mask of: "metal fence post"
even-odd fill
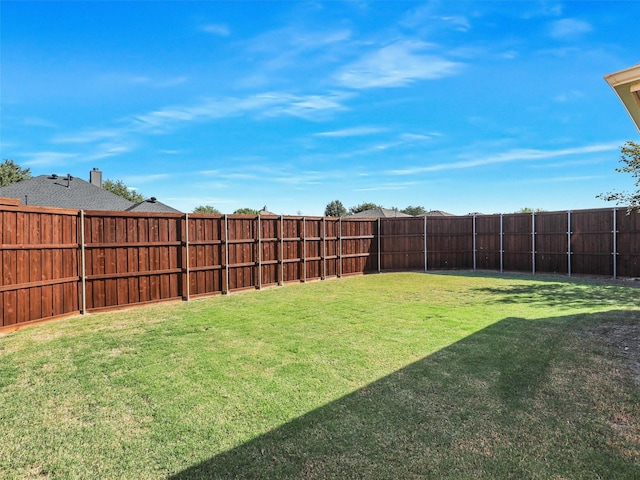
[[[257,271],[258,276],[257,287],[259,289],[261,289],[262,281],[262,254],[261,231],[261,219],[260,214],[258,214],[257,221],[257,241],[258,249],[257,262],[258,266]]]
[[[85,246],[85,230],[84,221],[85,217],[84,210],[80,210],[80,223],[81,221],[80,229],[81,239],[80,237],[81,247],[81,304],[82,314],[86,314],[86,269]]]
[[[321,279],[324,280],[326,279],[326,216],[323,216],[322,221],[322,251],[321,255],[322,259],[322,274]]]
[[[306,217],[302,216],[302,240],[303,244],[302,259],[302,263],[303,275],[302,282],[305,283],[306,281],[307,270],[307,266],[306,237]]]
[[[428,270],[428,262],[427,257],[428,259],[427,253],[428,255],[427,246],[427,218],[426,213],[423,218],[424,218],[424,227],[423,225],[424,232],[423,236],[424,240],[424,271],[427,272]]]
[[[568,265],[567,269],[568,275],[570,278],[572,274],[571,247],[571,213],[570,209],[567,213],[567,259]]]
[[[500,242],[499,240],[500,247],[499,245],[500,250],[499,254],[500,262],[500,273],[504,272],[504,233],[503,219],[503,215],[501,212],[500,217],[500,236],[499,234]]]
[[[378,223],[377,227],[378,233],[378,250],[377,254],[378,260],[378,273],[382,272],[381,271],[381,219],[382,218],[378,217]]]
[[[473,229],[472,227],[473,233],[473,270],[476,271],[477,267],[477,243],[476,219],[476,215],[474,214],[472,218],[473,220]]]
[[[532,274],[536,275],[536,264],[535,257],[536,253],[535,236],[535,212],[532,212],[531,216],[532,226]]]
[[[613,249],[612,253],[613,261],[613,278],[616,279],[617,277],[617,259],[618,255],[617,248],[617,209],[613,207]]]
[[[338,237],[339,243],[338,256],[339,266],[338,273],[338,277],[342,277],[342,218],[339,218],[339,228]]]
[[[280,285],[284,285],[284,226],[283,215],[280,215]]]
[[[184,294],[185,292],[186,301],[190,301],[190,280],[189,257],[189,217],[187,212],[184,217],[185,219],[185,244],[184,251],[186,259],[185,279]]]
[[[226,213],[224,216],[224,226],[225,234],[224,238],[225,250],[225,289],[222,293],[229,294],[229,257],[228,234],[228,217]]]

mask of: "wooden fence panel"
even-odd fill
[[[305,217],[304,222],[304,229],[305,277],[305,281],[322,279],[324,276],[322,246],[324,236],[322,218],[309,217]]]
[[[229,255],[228,262],[229,291],[246,289],[251,288],[258,288],[259,284],[258,265],[258,216],[237,215],[232,217],[227,217],[228,233],[227,242]]]
[[[576,211],[571,214],[571,228],[572,272],[577,274],[600,275],[613,276],[613,210],[593,210],[591,211]]]
[[[341,228],[341,219],[337,218],[324,218],[324,240],[323,244],[324,252],[324,260],[325,278],[336,277],[341,275],[338,256],[340,249],[340,241],[339,237]]]
[[[508,271],[523,272],[533,272],[533,256],[532,220],[533,216],[530,214],[510,214],[503,216],[503,260],[504,270]]]
[[[377,220],[371,219],[347,219],[343,218],[341,222],[341,231],[340,235],[341,251],[341,275],[351,275],[375,272],[378,271],[377,256]]]
[[[283,220],[283,231],[282,238],[283,250],[282,254],[283,270],[283,282],[289,282],[302,281],[304,276],[302,264],[303,253],[302,244],[302,217],[285,217]]]
[[[625,208],[615,210],[617,231],[616,260],[617,269],[616,275],[624,277],[640,278],[640,214],[635,211],[628,213]]]
[[[497,215],[489,216],[476,216],[476,268],[486,270],[501,270],[501,217]]]
[[[219,215],[215,216],[194,214],[188,217],[188,226],[189,252],[188,256],[189,280],[189,294],[195,296],[218,294],[226,291],[225,278],[225,267],[226,263],[225,252],[225,224],[224,217]]]
[[[86,307],[88,311],[105,308],[113,308],[135,304],[181,298],[183,294],[182,275],[182,262],[183,250],[182,245],[181,214],[166,214],[90,211],[84,215],[85,248]]]
[[[427,263],[429,269],[473,269],[473,217],[427,217]]]
[[[78,266],[78,240],[77,236],[78,212],[71,210],[3,206],[0,212],[0,264],[2,271],[0,278],[0,328],[70,314],[79,313]]]
[[[543,212],[535,214],[535,262],[536,272],[557,273],[567,274],[569,272],[568,265],[568,216],[566,212]]]
[[[281,270],[282,268],[280,260],[281,240],[281,221],[280,217],[273,217],[261,216],[260,219],[261,226],[260,241],[261,286],[276,285],[281,283]]]
[[[425,260],[425,238],[424,233],[425,221],[424,217],[417,217],[415,218],[403,218],[399,221],[395,218],[388,218],[380,219],[381,270],[392,271],[415,270],[424,270]]]

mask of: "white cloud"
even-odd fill
[[[432,133],[424,134],[404,133],[400,135],[400,139],[407,142],[418,142],[431,140],[435,137],[439,137],[442,135],[434,132],[430,132]]]
[[[341,102],[351,95],[339,92],[322,95],[296,95],[279,92],[272,92],[249,96],[244,98],[230,97],[219,99],[206,99],[196,104],[190,105],[167,107],[137,116],[132,121],[132,129],[140,132],[161,133],[182,123],[223,118],[250,113],[271,117],[286,115],[313,120],[317,119],[322,114],[328,114],[347,109]]]
[[[171,175],[166,173],[159,174],[135,175],[125,176],[123,180],[124,184],[145,184],[152,183],[159,180],[163,180],[171,177]],[[138,187],[130,187],[133,189],[138,189]]]
[[[464,32],[468,31],[471,27],[471,25],[469,21],[466,17],[458,15],[451,16],[443,16],[439,18],[446,23],[453,26],[455,30]]]
[[[386,87],[402,87],[419,80],[435,79],[453,75],[459,71],[462,64],[448,60],[440,56],[424,53],[431,46],[423,42],[406,41],[389,45],[366,55],[361,59],[342,68],[335,74],[335,78],[340,85],[351,88],[360,89]]]
[[[57,167],[61,165],[64,165],[79,157],[76,153],[45,151],[41,152],[36,152],[26,153],[22,155],[26,160],[22,163],[26,166],[37,166],[41,167],[46,166],[53,166]]]
[[[342,104],[342,100],[346,98],[346,94],[337,93],[325,95],[305,95],[301,96],[286,94],[278,94],[276,103],[263,111],[264,116],[275,116],[288,115],[309,120],[318,120],[327,115],[342,110],[346,110],[346,107]]]
[[[229,36],[232,33],[227,25],[219,24],[208,24],[200,27],[200,30],[207,33],[218,36],[225,37]]]
[[[588,23],[581,20],[570,18],[566,18],[550,23],[550,34],[552,38],[559,40],[571,40],[576,39],[587,33],[592,32],[592,26]]]
[[[375,186],[358,188],[353,191],[362,192],[389,191],[402,190],[418,185],[418,182],[399,182],[397,183],[388,183]]]
[[[110,157],[129,152],[133,149],[133,146],[129,144],[119,143],[104,143],[96,146],[93,152],[87,155],[82,157],[84,161],[90,161],[99,160]]]
[[[54,128],[58,126],[51,121],[38,117],[28,117],[23,120],[25,126],[34,127]]]
[[[587,96],[583,92],[576,90],[572,90],[572,91],[560,93],[552,98],[556,103],[564,103],[576,100],[580,101]]]
[[[338,130],[315,133],[314,136],[323,137],[345,137],[362,136],[371,135],[388,131],[389,130],[385,128],[375,127],[354,127]]]
[[[619,150],[619,143],[613,144],[599,144],[580,147],[555,150],[518,149],[474,159],[448,163],[444,163],[426,166],[392,170],[386,172],[392,175],[412,175],[422,173],[448,170],[472,168],[494,164],[522,161],[542,160],[573,155],[581,155],[608,151]]]
[[[93,142],[116,138],[122,135],[121,131],[117,129],[93,129],[83,132],[56,136],[51,140],[55,144],[70,144],[93,143]]]
[[[156,76],[136,73],[106,73],[98,76],[98,82],[113,88],[114,86],[121,85],[126,87],[133,86],[162,89],[177,86],[183,84],[189,80],[185,75],[171,76],[160,75]]]

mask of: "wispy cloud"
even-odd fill
[[[279,67],[289,65],[291,60],[303,54],[307,55],[312,52],[317,52],[327,55],[327,49],[341,44],[350,39],[352,34],[349,29],[331,29],[319,31],[306,30],[298,26],[294,26],[266,32],[256,37],[247,43],[247,51],[264,55],[271,67]]]
[[[120,137],[122,135],[122,131],[118,129],[92,129],[80,132],[69,134],[56,135],[52,140],[52,143],[57,144],[75,144],[92,143]]]
[[[78,154],[67,152],[43,151],[41,152],[35,152],[25,153],[21,156],[27,160],[21,162],[30,167],[33,166],[43,167],[48,166],[58,167],[70,163],[78,158]]]
[[[513,181],[514,180],[509,181],[509,184],[540,184],[555,183],[578,182],[585,182],[595,180],[599,180],[608,177],[605,175],[570,175],[566,176],[547,177],[541,178],[532,178]]]
[[[585,98],[586,95],[582,92],[577,90],[571,90],[571,91],[560,93],[553,98],[554,101],[560,103],[564,103],[572,101],[580,101]]]
[[[230,36],[231,32],[228,26],[223,24],[205,24],[200,27],[200,31],[210,34],[217,36],[224,37]]]
[[[117,142],[109,142],[97,145],[92,152],[82,157],[84,161],[93,161],[115,156],[132,151],[134,148],[133,144],[129,144]]]
[[[367,187],[357,188],[353,191],[360,192],[365,192],[388,191],[404,190],[419,184],[416,182],[399,182],[397,183],[388,183]]]
[[[155,75],[136,73],[105,73],[98,76],[98,82],[102,84],[107,85],[112,89],[114,85],[125,86],[165,89],[183,84],[188,81],[188,77],[181,75],[173,76]]]
[[[342,86],[355,89],[361,89],[387,87],[403,87],[420,80],[436,79],[456,74],[461,70],[462,64],[448,60],[440,55],[426,53],[434,47],[423,42],[415,41],[403,41],[383,47],[376,51],[367,54],[359,60],[340,69],[335,75],[335,80]]]
[[[386,173],[393,175],[412,175],[422,173],[449,170],[473,168],[494,164],[524,161],[543,160],[556,158],[566,156],[588,154],[609,151],[613,151],[619,149],[619,143],[614,144],[598,144],[581,147],[553,150],[523,149],[518,149],[496,154],[468,160],[401,169],[391,170]]]
[[[574,40],[592,31],[592,26],[587,22],[572,18],[567,18],[555,21],[550,24],[549,31],[551,37],[558,40]]]
[[[464,32],[468,31],[471,27],[471,25],[467,17],[459,15],[454,15],[450,16],[442,16],[438,18],[448,24],[452,26],[455,30],[459,31]]]
[[[182,123],[223,118],[248,113],[253,113],[264,116],[279,116],[286,115],[309,119],[315,119],[318,115],[333,113],[347,108],[342,103],[349,95],[342,93],[331,93],[323,95],[296,95],[279,92],[257,94],[242,98],[206,99],[198,103],[190,105],[167,107],[134,117],[135,129],[141,131],[150,131],[158,133]]]
[[[388,130],[387,128],[375,127],[370,127],[363,126],[359,127],[355,127],[338,130],[329,131],[316,133],[314,136],[323,137],[345,137],[364,136],[387,132]]]
[[[352,33],[349,29],[343,28],[321,30],[307,29],[303,26],[297,25],[266,32],[255,37],[245,43],[246,56],[251,59],[251,67],[247,74],[238,80],[237,84],[246,88],[267,88],[275,83],[307,83],[311,80],[322,78],[326,72],[331,70],[351,52],[353,47],[351,37]]]
[[[28,117],[23,120],[25,126],[32,127],[54,128],[58,126],[51,121],[38,117]]]
[[[285,115],[292,116],[309,120],[318,120],[323,119],[339,111],[348,109],[343,102],[350,95],[340,92],[324,95],[305,95],[277,94],[277,100],[270,107],[263,110],[263,115],[268,116],[278,116]]]
[[[171,177],[173,175],[166,173],[155,173],[157,174],[139,175],[128,175],[123,178],[123,182],[126,184],[145,184],[152,183],[157,181],[166,179]]]
[[[292,185],[317,185],[323,183],[321,182],[329,177],[328,172],[310,171],[305,172],[287,173],[274,177],[274,181]]]
[[[406,142],[419,142],[431,140],[435,137],[439,137],[443,135],[435,132],[431,132],[427,134],[404,133],[400,135],[400,139]]]

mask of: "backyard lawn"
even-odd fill
[[[640,290],[637,283],[535,276],[461,273],[436,274],[402,273],[371,275],[301,284],[199,300],[154,305],[51,322],[0,336],[0,479],[46,478],[59,479],[324,478],[409,479],[427,478],[640,479]]]

